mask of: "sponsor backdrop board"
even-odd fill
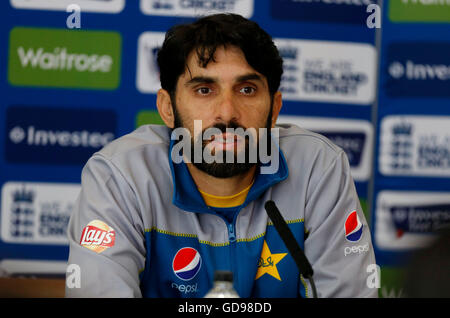
[[[379,54],[378,101],[374,111],[375,136],[373,188],[371,192],[372,230],[377,261],[382,267],[382,285],[384,271],[391,280],[384,278],[385,288],[381,293],[385,296],[398,296],[403,294],[402,288],[405,266],[407,267],[409,257],[421,248],[429,246],[437,236],[432,233],[450,224],[450,56],[450,3],[443,1],[384,0],[382,26],[379,36]]]
[[[165,31],[173,24],[190,21],[200,15],[217,12],[234,12],[259,22],[274,38],[286,62],[281,88],[285,97],[283,113],[292,123],[305,120],[305,127],[325,132],[345,149],[350,158],[361,201],[366,205],[372,146],[371,108],[376,94],[376,65],[375,30],[366,27],[367,14],[362,4],[299,3],[295,1],[255,0],[217,0],[195,1],[169,0],[86,0],[72,1],[50,0],[9,0],[0,2],[1,25],[0,34],[1,48],[0,91],[3,96],[0,107],[0,148],[0,178],[1,196],[0,259],[3,270],[10,273],[63,274],[58,264],[66,260],[68,251],[65,226],[78,194],[82,167],[91,155],[112,140],[146,123],[162,123],[156,111],[155,103],[159,82],[156,53],[163,40]],[[80,10],[70,7],[72,3],[78,4]],[[353,11],[351,21],[345,16]]]
[[[348,156],[362,205],[370,222],[381,264],[388,264],[414,241],[416,224],[403,223],[397,208],[406,202],[402,198],[411,187],[410,177],[414,179],[414,190],[427,198],[439,198],[448,191],[448,127],[449,69],[448,3],[439,8],[413,1],[383,2],[383,29],[369,28],[367,6],[378,2],[371,0],[336,1],[260,0],[211,0],[197,1],[175,0],[6,0],[0,2],[0,94],[0,189],[0,271],[10,274],[62,275],[68,252],[65,227],[78,194],[82,167],[89,156],[109,142],[146,123],[162,124],[154,104],[159,86],[156,54],[167,29],[175,23],[187,22],[200,15],[216,12],[235,12],[256,21],[272,35],[285,61],[281,89],[285,98],[280,123],[292,122],[323,134],[342,147]],[[386,249],[387,235],[397,235],[402,231],[405,242]],[[438,200],[437,206],[446,206],[445,200]],[[430,188],[437,193],[426,196]],[[428,209],[420,205],[409,209]],[[376,228],[378,218],[385,220]],[[379,199],[384,208],[378,211]]]

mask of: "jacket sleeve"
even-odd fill
[[[66,297],[141,297],[139,277],[139,271],[144,267],[145,251],[142,219],[139,213],[134,192],[129,184],[114,165],[110,161],[99,154],[95,154],[88,162],[82,172],[82,188],[72,215],[70,219],[68,229],[69,249],[68,269],[66,276]],[[74,268],[79,268],[78,272],[69,270]],[[77,280],[76,274],[80,275],[77,285]]]
[[[314,272],[313,276],[319,297],[377,297],[379,291],[366,281],[371,273],[367,271],[376,263],[369,228],[361,207],[350,171],[349,163],[344,152],[340,150],[335,158],[329,163],[323,162],[325,172],[311,184],[311,192],[307,196],[305,215],[305,225],[308,235],[305,241],[305,253],[312,265]],[[309,292],[311,287],[309,281],[306,281]],[[311,291],[306,296],[312,297]]]

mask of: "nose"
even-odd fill
[[[221,96],[216,106],[215,113],[215,121],[217,122],[228,123],[233,121],[237,122],[239,119],[239,112],[236,98],[232,92],[226,90]]]

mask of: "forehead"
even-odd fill
[[[257,73],[261,78],[265,78],[265,77],[248,64],[244,54],[240,48],[233,46],[228,46],[226,47],[218,47],[214,54],[214,59],[209,62],[204,68],[201,64],[198,57],[197,50],[193,50],[188,56],[186,63],[187,66],[184,73],[179,77],[188,80],[196,76],[208,76],[224,78],[229,77],[237,78],[248,73]]]

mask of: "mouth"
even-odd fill
[[[207,145],[209,147],[216,150],[234,150],[238,145],[242,143],[242,138],[239,136],[233,133],[226,132],[221,134],[213,135]]]

